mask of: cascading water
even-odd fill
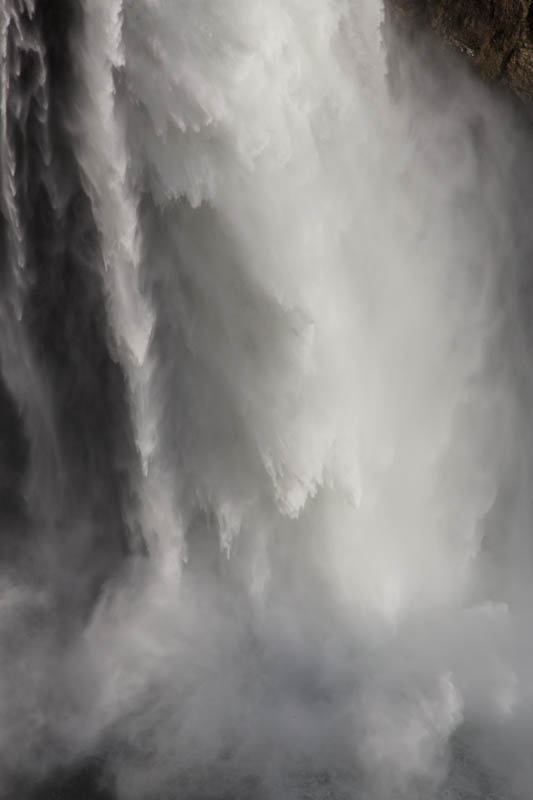
[[[1,10],[1,119],[0,504],[2,531],[0,594],[0,793],[5,797],[244,799],[530,798],[533,779],[528,750],[533,730],[533,653],[528,626],[533,566],[531,479],[529,265],[533,242],[528,214],[531,136],[528,122],[427,42],[413,51],[385,26],[379,0],[6,0]]]

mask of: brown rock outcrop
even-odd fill
[[[392,17],[400,27],[412,34],[423,29],[431,29],[452,46],[460,50],[470,58],[477,69],[485,79],[507,84],[519,95],[526,98],[533,97],[533,0],[387,0]]]

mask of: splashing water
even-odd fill
[[[529,379],[528,266],[532,243],[526,211],[530,164],[528,123],[432,45],[410,49],[384,26],[382,6],[375,0],[85,0],[58,33],[59,17],[42,5],[7,4],[2,12],[2,210],[5,230],[1,366],[7,405],[28,451],[7,487],[22,498],[23,510],[5,529],[24,528],[20,557],[6,546],[0,592],[0,630],[7,659],[0,682],[0,778],[7,792],[48,781],[90,760],[105,790],[120,798],[368,798],[528,798],[533,780],[528,755],[533,719],[528,611],[531,599]],[[20,108],[40,107],[41,143],[30,170],[21,167],[30,134],[15,146],[15,130],[33,130]],[[15,48],[37,54],[37,84],[27,80],[11,54]],[[5,454],[7,473],[12,453],[25,447],[13,439]]]

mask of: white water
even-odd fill
[[[87,0],[82,38],[75,43],[77,91],[75,129],[77,154],[101,236],[111,345],[126,374],[141,469],[137,474],[138,515],[149,554],[109,587],[80,638],[60,659],[62,693],[51,699],[46,721],[70,759],[103,749],[120,798],[334,798],[529,797],[533,780],[526,752],[533,728],[528,611],[531,595],[529,452],[520,386],[516,309],[505,283],[514,281],[513,254],[521,249],[513,237],[506,175],[518,147],[507,112],[458,69],[446,87],[428,74],[425,91],[410,90],[408,77],[398,99],[391,96],[378,0]]]

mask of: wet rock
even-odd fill
[[[387,0],[390,14],[394,22],[409,36],[416,36],[430,29],[452,47],[462,52],[486,80],[505,84],[525,100],[533,96],[533,0]]]

